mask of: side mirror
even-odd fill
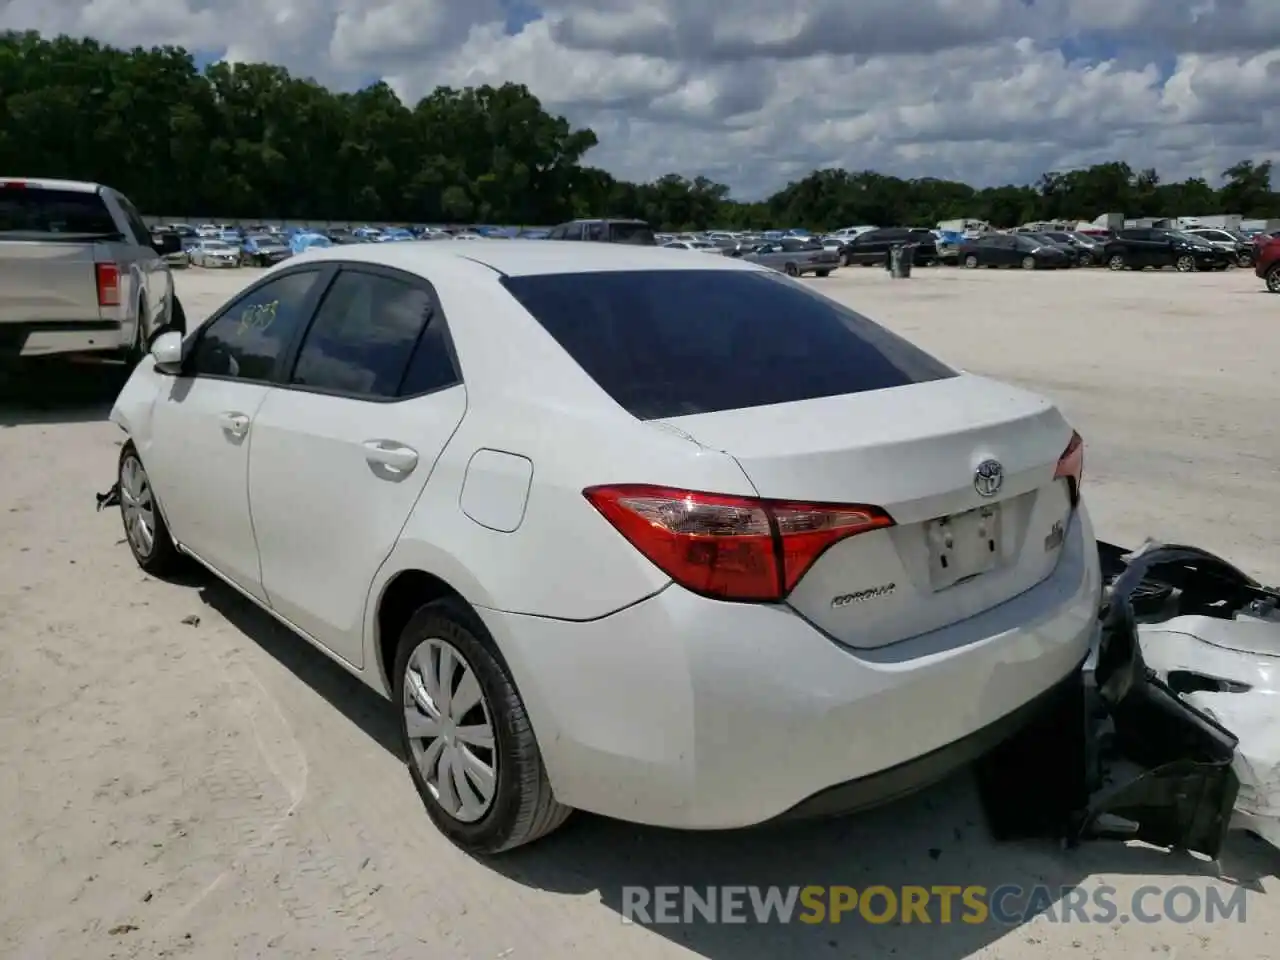
[[[183,335],[176,331],[167,331],[160,334],[152,343],[150,351],[155,363],[155,367],[159,372],[176,375],[181,371],[183,356]]]
[[[153,249],[161,256],[166,256],[178,253],[183,249],[181,237],[177,233],[171,232],[166,232],[157,236],[153,241]]]

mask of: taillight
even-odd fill
[[[1054,479],[1067,479],[1068,488],[1071,505],[1075,507],[1079,502],[1083,471],[1083,440],[1078,432],[1073,431],[1071,439],[1059,460],[1054,475]]]
[[[95,269],[98,303],[100,307],[115,307],[120,305],[120,274],[119,267],[113,263],[96,263]]]
[[[0,184],[0,188],[7,189],[16,189],[14,190],[26,189],[28,185],[25,181],[10,180]]]
[[[785,597],[824,551],[836,543],[861,532],[893,526],[894,520],[882,510],[872,506],[803,503],[697,492],[647,485],[613,485],[588,488],[583,495],[637,550],[680,585],[696,593],[720,599],[744,601],[779,601]]]

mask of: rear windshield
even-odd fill
[[[639,222],[614,222],[609,225],[609,236],[611,241],[617,243],[640,245],[657,245],[655,233],[647,223]]]
[[[119,232],[99,193],[43,189],[27,187],[20,188],[0,187],[0,233],[44,234],[115,235]]]
[[[782,403],[896,387],[956,376],[954,370],[861,315],[786,278],[752,271],[673,270],[558,274],[503,278],[504,286],[603,390],[638,419],[657,419]]]

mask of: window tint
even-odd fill
[[[457,384],[460,380],[450,349],[444,317],[437,311],[429,318],[427,328],[422,332],[413,353],[399,389],[399,396],[406,397],[414,396]]]
[[[264,284],[234,303],[200,332],[193,351],[190,370],[196,375],[227,376],[251,380],[268,380],[273,377],[277,360],[299,325],[306,319],[302,314],[320,272],[312,270],[287,274]]]
[[[340,273],[326,294],[305,337],[290,382],[300,385],[388,399],[396,396],[417,341],[433,310],[433,300],[426,290],[385,276],[346,270]]]
[[[98,192],[88,192],[7,187],[0,190],[0,233],[97,234],[115,235],[120,232]]]
[[[603,224],[598,222],[586,224],[586,229],[585,239],[589,241],[605,241],[605,229]]]
[[[152,242],[149,228],[133,204],[126,198],[116,193],[116,199],[125,215],[130,229],[134,235],[135,242],[140,245],[149,246]]]
[[[657,245],[656,237],[648,224],[643,222],[615,222],[610,224],[609,238],[612,242],[637,245]]]
[[[794,282],[758,272],[681,270],[612,272],[505,277],[501,282],[567,352],[616,402],[640,419],[656,419],[875,390],[955,376],[955,371],[866,318]]]

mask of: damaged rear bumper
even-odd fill
[[[1081,677],[1080,696],[1062,702],[1059,713],[1002,745],[978,764],[979,783],[993,831],[1002,839],[1056,833],[1070,842],[1092,839],[1134,840],[1197,852],[1216,859],[1232,826],[1247,828],[1280,846],[1280,720],[1272,704],[1280,705],[1280,592],[1262,586],[1224,560],[1196,547],[1150,543],[1133,552],[1100,542],[1099,553],[1106,589],[1100,616],[1099,641]]]

